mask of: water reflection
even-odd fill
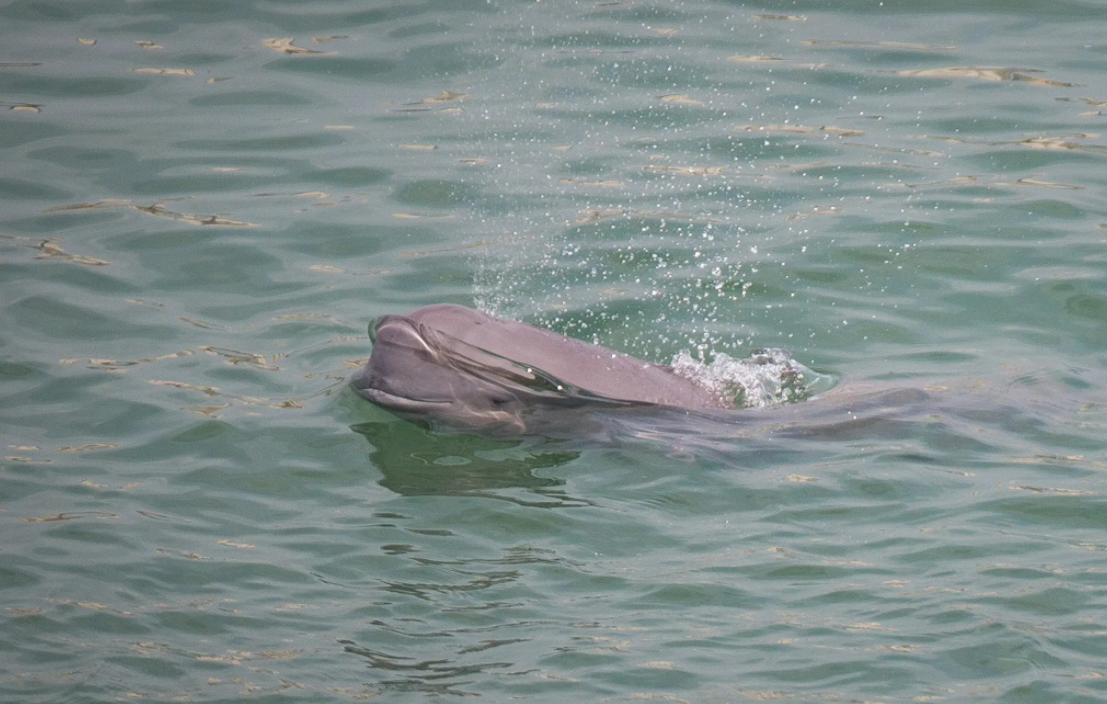
[[[591,502],[565,493],[563,480],[539,475],[538,471],[570,464],[582,454],[577,450],[545,448],[533,439],[506,441],[488,439],[471,435],[440,435],[410,423],[402,422],[365,422],[350,427],[353,431],[365,437],[373,447],[369,458],[382,473],[381,486],[406,496],[436,495],[479,496],[503,499],[525,505],[541,507],[585,506]],[[504,490],[523,489],[525,494],[511,494]]]
[[[456,689],[467,682],[449,681],[455,678],[474,675],[492,669],[501,670],[514,664],[509,662],[492,662],[469,664],[460,664],[444,658],[426,660],[390,654],[380,650],[363,647],[351,641],[340,641],[344,646],[344,651],[364,657],[371,669],[388,671],[395,674],[395,678],[382,681],[378,684],[382,689],[390,691],[412,691],[430,694],[449,694],[467,696],[478,696],[473,692],[460,691]]]

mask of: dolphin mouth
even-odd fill
[[[451,402],[401,396],[373,387],[359,388],[355,387],[359,394],[368,400],[381,406],[400,412],[423,413],[438,410],[445,410],[451,407]]]
[[[465,424],[480,424],[474,419],[498,417],[520,402],[510,390],[510,378],[500,379],[502,372],[494,365],[483,375],[484,365],[471,357],[488,356],[478,349],[406,316],[386,315],[374,321],[370,328],[370,336],[374,344],[370,360],[350,379],[350,386],[362,397],[401,416],[413,418],[449,418]]]

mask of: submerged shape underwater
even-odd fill
[[[0,5],[0,458],[0,691],[6,701],[404,701],[449,695],[541,701],[1102,701],[1107,694],[1107,511],[1104,506],[1107,363],[1107,16],[1098,0],[866,3],[686,1],[179,3],[39,0]],[[462,319],[503,334],[469,340]]]

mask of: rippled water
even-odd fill
[[[1097,2],[662,2],[88,2],[11,2],[0,7],[0,601],[0,691],[6,701],[412,701],[435,693],[544,701],[1100,701],[1107,696],[1107,507],[1104,502],[1107,359],[1107,11]],[[762,413],[622,415],[575,438],[504,441],[427,433],[355,398],[344,382],[370,349],[364,326],[375,316],[440,301],[474,305],[658,361],[785,347],[805,366],[841,380],[825,397]]]

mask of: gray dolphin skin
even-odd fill
[[[404,315],[384,315],[370,328],[374,344],[370,358],[349,382],[359,395],[401,417],[437,427],[488,430],[513,433],[526,432],[526,416],[535,408],[636,407],[673,407],[691,409],[722,409],[731,407],[692,381],[676,375],[669,367],[653,364],[600,346],[579,341],[536,326],[494,317],[462,306],[438,303]]]

